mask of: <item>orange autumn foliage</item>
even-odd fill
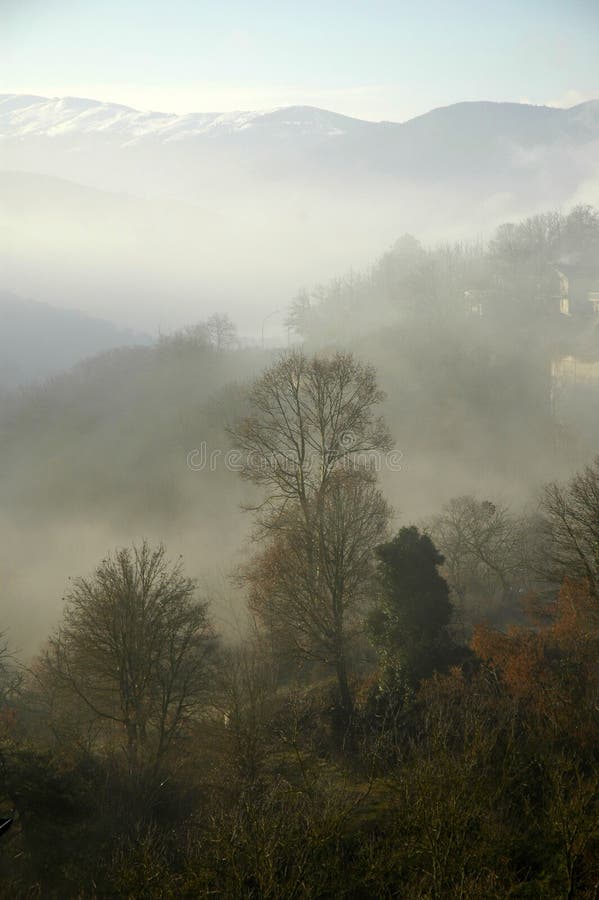
[[[513,698],[524,706],[556,734],[565,733],[585,742],[599,741],[599,609],[586,581],[565,579],[557,599],[552,605],[543,607],[532,601],[528,603],[529,627],[513,626],[504,633],[480,624],[475,630],[471,644],[473,650],[497,676]]]

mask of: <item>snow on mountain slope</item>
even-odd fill
[[[172,194],[173,184],[183,173],[186,186],[196,184],[199,175],[221,173],[224,182],[233,183],[240,174],[285,180],[321,175],[338,183],[372,177],[417,182],[444,179],[488,179],[490,191],[510,191],[509,181],[531,176],[529,160],[540,158],[538,173],[549,167],[547,180],[551,183],[563,168],[564,156],[599,140],[599,100],[564,109],[513,103],[466,102],[440,108],[403,123],[368,122],[313,107],[292,107],[250,112],[176,114],[140,111],[126,106],[79,98],[50,98],[0,94],[0,168],[37,171],[81,181],[96,187],[145,193],[144,182]]]
[[[143,112],[121,105],[71,97],[49,99],[35,96],[0,95],[0,135],[7,137],[43,136],[54,137],[94,133],[119,139],[124,143],[146,139],[157,139],[164,142],[182,140],[192,137],[211,135],[229,135],[255,127],[267,128],[280,136],[285,132],[296,134],[330,136],[344,134],[348,127],[367,124],[333,113],[307,107],[283,108],[258,112],[204,113],[182,115],[154,112]]]
[[[54,136],[97,134],[128,140],[157,139],[165,142],[206,135],[231,135],[255,129],[280,137],[284,134],[310,136],[335,137],[357,133],[375,135],[383,141],[391,134],[416,134],[450,126],[482,126],[486,130],[520,130],[532,140],[550,137],[558,124],[567,130],[568,124],[577,123],[592,127],[599,126],[599,100],[585,102],[569,109],[563,109],[515,103],[465,102],[433,110],[401,124],[393,122],[368,122],[329,111],[307,106],[281,107],[270,110],[196,113],[180,115],[153,111],[142,111],[123,105],[76,97],[50,98],[34,95],[0,94],[0,137]]]
[[[202,114],[182,116],[151,112],[143,112],[121,105],[71,97],[49,99],[41,97],[10,95],[1,95],[0,100],[0,134],[12,137],[21,137],[32,135],[53,137],[70,134],[102,133],[130,139],[159,136],[166,140],[210,131],[217,124],[240,128],[248,123],[248,114],[231,114],[227,117],[216,114]]]

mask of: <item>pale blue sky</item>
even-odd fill
[[[399,0],[305,0],[298,2],[171,0],[167,3],[145,0],[0,0],[0,92],[24,92],[55,96],[70,94],[177,112],[262,108],[295,103],[321,106],[365,118],[403,120],[434,107],[462,100],[519,100],[565,106],[599,95],[599,0],[422,0],[410,3]]]

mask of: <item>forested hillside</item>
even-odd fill
[[[597,681],[599,558],[599,466],[596,411],[599,388],[590,375],[599,356],[595,286],[599,217],[590,206],[501,226],[488,245],[426,247],[405,235],[366,272],[302,291],[289,306],[289,347],[277,350],[243,346],[229,317],[218,314],[148,345],[102,352],[39,385],[0,397],[1,451],[0,522],[4,636],[0,648],[0,830],[0,875],[6,896],[91,897],[394,897],[595,897],[598,876]],[[565,393],[556,374],[563,359],[574,359],[583,375]]]
[[[597,328],[591,307],[560,314],[560,260],[594,260],[599,239],[599,224],[595,211],[581,207],[566,215],[550,214],[499,228],[489,245],[424,247],[414,237],[404,236],[368,270],[301,292],[289,307],[290,332],[309,349],[349,348],[375,365],[386,396],[383,408],[402,462],[401,471],[380,473],[388,496],[402,521],[433,515],[443,503],[460,494],[490,494],[523,508],[544,480],[567,474],[593,457],[597,441],[597,391],[587,383],[558,396],[551,363],[566,356],[597,360]],[[173,538],[194,555],[193,570],[229,571],[249,522],[236,511],[244,492],[224,462],[231,443],[224,430],[243,406],[246,380],[269,363],[274,351],[239,349],[230,336],[217,347],[215,335],[198,326],[162,339],[154,346],[123,348],[100,355],[22,395],[4,396],[2,419],[2,497],[6,598],[20,644],[40,639],[44,630],[30,634],[30,611],[41,601],[48,623],[58,605],[65,576],[71,573],[70,550],[73,534],[84,533],[90,562],[107,545],[132,533]],[[188,465],[188,453],[201,449],[218,455],[195,470]],[[204,502],[211,506],[208,520],[196,512]],[[48,582],[56,599],[46,600]],[[30,528],[36,540],[23,539]]]
[[[0,2],[0,900],[599,900],[599,3],[294,2]]]

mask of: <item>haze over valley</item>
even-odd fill
[[[0,705],[0,898],[310,900],[340,898],[597,900],[599,880],[599,151],[599,14],[593,3],[420,3],[222,3],[8,2],[0,8]]]
[[[262,317],[285,304],[300,287],[335,278],[351,268],[365,269],[404,232],[410,231],[426,242],[489,237],[497,223],[537,212],[599,200],[599,103],[593,100],[565,110],[512,103],[462,103],[433,111],[402,124],[367,122],[308,107],[286,108],[268,112],[184,115],[144,112],[94,100],[6,95],[0,96],[0,226],[4,235],[0,259],[7,289],[33,299],[80,310],[153,335],[187,325],[218,307],[233,316],[245,336],[259,338]],[[283,336],[280,319],[270,324]]]

